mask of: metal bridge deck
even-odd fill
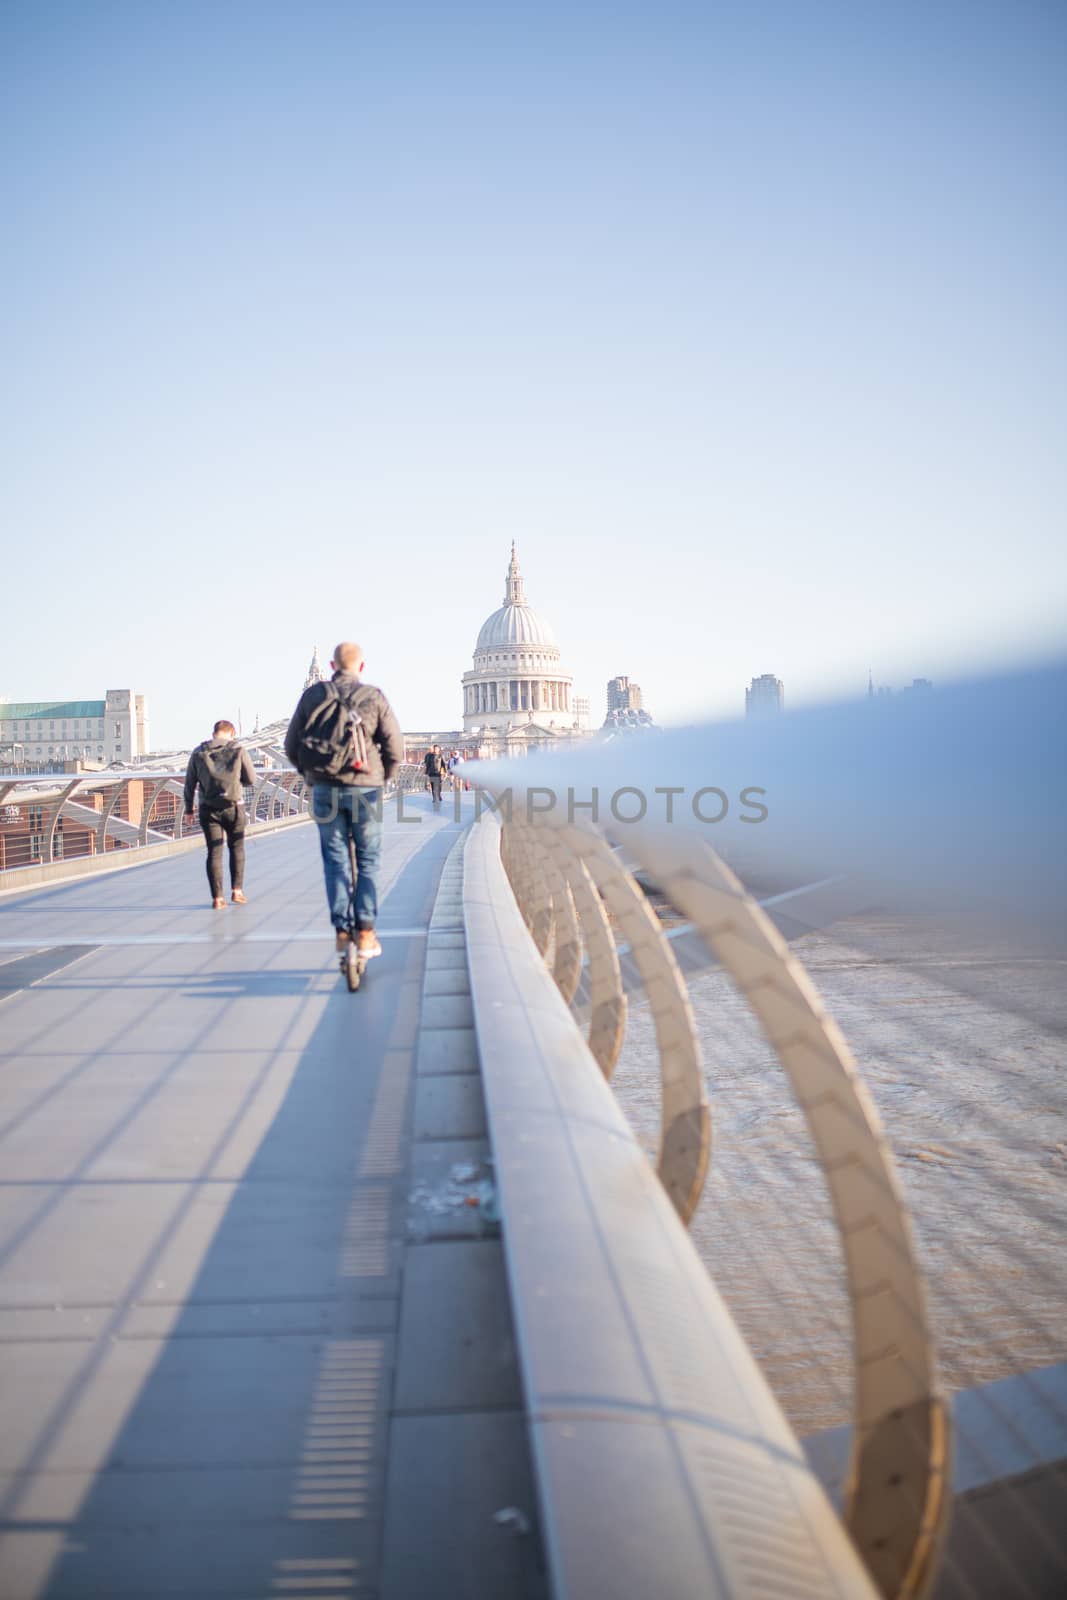
[[[422,1014],[429,923],[445,861],[460,832],[449,808],[436,818],[412,801],[420,826],[387,821],[382,877],[382,948],[359,995],[349,997],[334,966],[314,830],[303,827],[248,841],[247,906],[211,914],[200,853],[0,900],[0,1591],[7,1600],[57,1600],[75,1596],[348,1596],[380,1593],[389,1434],[397,1373],[411,1147],[411,1093]],[[492,1274],[478,1270],[483,1317],[508,1317]],[[498,1349],[497,1409],[520,1414]],[[461,1150],[462,1120],[440,1130]],[[455,1045],[469,1049],[474,1035],[457,1026]],[[409,1331],[416,1366],[424,1330]],[[499,1242],[470,1240],[471,1246],[499,1253]],[[423,1275],[436,1295],[439,1267]]]

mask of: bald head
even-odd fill
[[[335,648],[331,664],[335,671],[359,673],[365,664],[362,649],[359,644],[350,641],[339,643]]]

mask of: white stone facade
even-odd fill
[[[26,767],[80,758],[108,765],[115,762],[127,763],[146,753],[148,742],[146,698],[128,689],[108,690],[104,699],[43,702],[0,702],[0,750],[4,762]]]

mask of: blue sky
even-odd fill
[[[639,680],[659,721],[739,712],[750,676],[775,671],[793,703],[892,682],[1041,653],[1063,637],[1067,575],[1064,529],[1065,7],[1030,0],[559,4],[103,3],[8,2],[0,11],[3,278],[0,314],[3,582],[0,693],[13,700],[90,695],[126,685],[148,693],[154,743],[193,740],[219,715],[278,716],[292,709],[312,647],[356,635],[407,727],[454,725],[479,623],[501,601],[509,543],[516,538],[530,598],[551,620],[579,689],[602,711],[604,680],[621,671]]]

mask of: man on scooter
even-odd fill
[[[312,785],[312,814],[318,825],[327,900],[338,952],[344,953],[352,936],[352,899],[358,955],[364,959],[382,954],[375,930],[378,909],[377,876],[380,859],[384,786],[404,755],[403,735],[392,708],[381,689],[362,681],[363,651],[355,642],[338,643],[331,662],[332,680],[309,686],[301,697],[286,734],[285,751],[292,764]],[[354,846],[357,877],[353,886],[349,847]]]

